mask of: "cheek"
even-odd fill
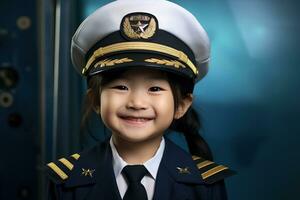
[[[114,112],[122,103],[122,99],[124,99],[116,95],[112,95],[111,93],[103,91],[101,94],[100,99],[100,108],[101,114],[108,114]]]
[[[111,109],[110,107],[110,103],[111,103],[109,99],[110,99],[109,94],[105,93],[107,92],[102,92],[100,96],[100,113],[103,120],[104,118],[104,121]]]
[[[173,118],[174,112],[174,100],[172,94],[168,94],[168,95],[164,97],[166,98],[161,98],[161,99],[157,101],[157,108],[159,112],[163,112],[164,115],[171,115]]]

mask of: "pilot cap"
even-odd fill
[[[73,65],[81,75],[89,77],[103,72],[121,69],[147,67],[162,70],[176,74],[189,80],[194,84],[205,76],[208,70],[208,64],[210,57],[210,43],[207,34],[201,25],[193,15],[185,9],[174,3],[164,0],[117,0],[98,9],[84,20],[78,28],[72,38],[71,49],[71,57]]]

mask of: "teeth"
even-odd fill
[[[138,118],[126,117],[125,119],[127,120],[140,122],[147,121],[151,119],[143,118]]]
[[[148,119],[142,118],[127,118],[128,120],[137,121],[146,121]]]

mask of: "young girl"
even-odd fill
[[[100,200],[120,199],[129,200],[137,199],[142,200],[169,200],[198,199],[205,200],[220,200],[227,199],[224,183],[224,178],[234,173],[226,167],[212,162],[212,155],[207,144],[199,134],[201,126],[196,113],[192,107],[194,84],[202,78],[207,72],[209,56],[209,40],[203,28],[189,12],[174,3],[162,0],[118,0],[97,10],[84,21],[73,36],[71,51],[73,64],[82,75],[86,76],[88,85],[87,98],[91,109],[95,111],[112,134],[109,139],[81,153],[49,163],[46,168],[49,179],[49,186],[48,199],[58,199],[69,200],[73,199]],[[163,136],[168,129],[183,133],[186,139],[189,149],[189,154]]]

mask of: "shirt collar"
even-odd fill
[[[120,174],[122,170],[127,164],[120,156],[116,149],[116,148],[112,140],[112,136],[110,139],[110,145],[112,152],[112,158],[113,156],[112,163],[115,176],[116,177],[118,177]]]
[[[156,179],[157,174],[160,163],[162,159],[163,154],[165,147],[165,140],[163,136],[159,147],[154,156],[143,164],[151,175],[154,180]],[[113,161],[112,161],[115,177],[118,177],[122,171],[122,169],[129,164],[125,162],[121,157],[117,151],[115,146],[112,140],[112,138],[110,138],[110,146],[112,151]]]

